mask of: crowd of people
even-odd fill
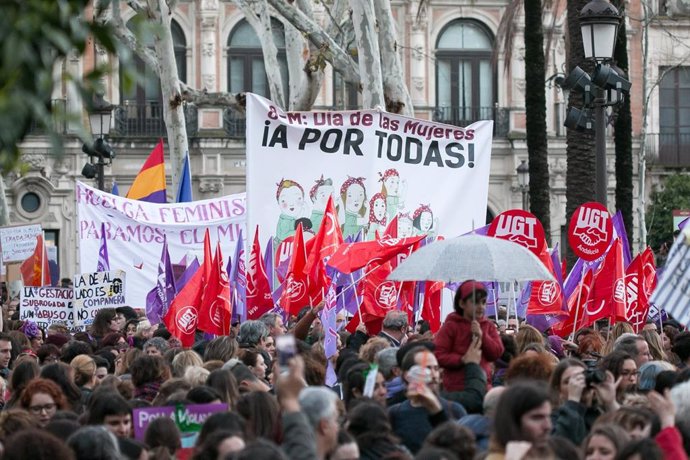
[[[71,332],[62,324],[51,324],[45,331],[30,321],[18,321],[18,299],[3,301],[0,340],[0,384],[1,388],[0,437],[2,459],[98,460],[123,459],[366,459],[536,459],[633,460],[687,459],[690,443],[690,332],[671,318],[662,324],[649,323],[637,334],[628,323],[596,324],[576,331],[569,341],[547,334],[515,318],[486,318],[486,292],[482,284],[467,280],[459,286],[454,298],[454,310],[434,335],[425,321],[409,324],[407,312],[389,311],[383,320],[380,331],[369,331],[363,323],[351,334],[345,330],[345,312],[338,313],[337,353],[327,360],[319,306],[310,307],[286,321],[277,312],[233,325],[230,336],[208,337],[199,332],[195,344],[187,349],[160,324],[152,324],[132,307],[100,309],[88,331]],[[228,409],[208,415],[188,447],[178,422],[167,416],[150,421],[142,438],[134,438],[132,413],[138,408],[224,403]],[[295,338],[296,353],[290,355],[277,344],[287,333]]]

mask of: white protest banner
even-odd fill
[[[34,224],[23,226],[9,226],[0,228],[0,247],[2,251],[2,261],[6,263],[8,262],[23,261],[29,257],[34,251],[36,244],[36,237],[42,233],[42,229],[40,224]]]
[[[370,241],[378,230],[381,234],[394,217],[398,217],[398,238],[422,234],[452,236],[460,235],[485,224],[489,182],[493,121],[479,121],[463,128],[371,110],[336,112],[284,112],[268,100],[253,94],[247,94],[247,160],[248,232],[259,226],[263,245],[269,236],[275,237],[274,246],[294,234],[297,219],[308,218],[315,233],[321,222],[328,197],[333,196],[344,237],[353,236],[363,230]]]
[[[78,327],[92,324],[96,314],[101,308],[113,308],[126,305],[124,291],[125,285],[125,272],[122,270],[113,270],[115,271],[87,273],[75,276],[74,281],[74,293],[75,323]]]
[[[20,292],[20,303],[19,307],[20,315],[20,320],[30,320],[36,323],[40,327],[44,329],[54,323],[62,324],[71,329],[74,325],[74,310],[73,306],[74,294],[72,288],[46,287],[37,287],[23,286]]]
[[[146,294],[156,286],[160,258],[165,234],[171,259],[175,264],[189,253],[203,255],[203,241],[205,232],[208,228],[213,246],[219,240],[225,260],[233,254],[240,230],[245,231],[245,219],[246,199],[244,193],[231,195],[213,199],[182,203],[157,204],[128,199],[97,190],[77,181],[76,196],[79,223],[78,230],[81,272],[96,271],[101,233],[101,222],[105,222],[105,228],[110,268],[127,271],[127,282],[125,294],[126,304],[136,308],[145,308]]]

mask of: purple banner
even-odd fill
[[[182,434],[198,431],[197,427],[200,427],[209,416],[215,413],[228,411],[228,406],[224,403],[217,404],[197,404],[180,406],[152,407],[134,409],[132,414],[135,439],[143,441],[147,426],[155,419],[161,417],[168,417],[174,420]]]

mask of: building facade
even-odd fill
[[[427,0],[392,0],[405,75],[415,109],[414,116],[462,126],[480,119],[493,119],[495,124],[488,208],[488,216],[522,206],[522,194],[515,169],[528,157],[525,139],[525,85],[525,69],[522,20],[518,18],[511,52],[500,51],[494,60],[498,29],[507,4],[501,0]],[[690,55],[690,12],[672,3],[653,5],[647,26],[650,54],[643,58],[643,11],[639,2],[630,2],[626,18],[629,54],[635,161],[639,153],[644,113],[647,121],[645,146],[649,165],[644,194],[671,172],[690,164],[690,64],[685,65]],[[192,87],[231,92],[251,91],[269,97],[261,48],[257,35],[231,0],[179,0],[173,14],[172,28],[179,78]],[[46,137],[33,131],[22,145],[26,167],[5,177],[11,224],[42,223],[48,244],[56,244],[63,277],[78,273],[77,223],[74,194],[76,180],[91,182],[80,175],[87,158],[74,134],[79,120],[59,126],[65,136],[65,153],[60,158],[52,154]],[[116,71],[106,81],[106,99],[116,105],[109,141],[117,155],[105,172],[106,191],[116,182],[124,195],[151,149],[165,133],[158,78],[138,60],[138,71],[146,77],[129,87]],[[188,104],[185,108],[195,200],[243,191],[245,187],[244,115],[227,107],[198,108]],[[567,225],[565,210],[566,142],[563,124],[567,101],[565,93],[554,82],[566,72],[565,2],[560,2],[543,18],[547,34],[551,34],[547,57],[547,117],[551,198],[552,242],[562,241]],[[358,92],[329,70],[314,107],[338,110],[358,107]],[[75,56],[57,65],[56,76],[65,70],[77,74],[97,63],[110,62],[117,69],[117,58],[93,47],[82,57]],[[65,85],[55,86],[54,110],[80,114],[83,121],[89,123],[79,98]],[[608,136],[609,205],[612,209],[615,186],[612,136]],[[121,8],[125,21],[135,16],[123,1]],[[649,97],[642,97],[642,76],[647,75]],[[327,14],[315,4],[317,18]],[[287,79],[283,54],[281,70]],[[276,19],[278,34],[282,24]]]

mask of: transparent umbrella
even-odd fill
[[[388,279],[396,281],[416,281],[420,280],[456,282],[472,279],[485,281],[516,282],[539,280],[555,281],[554,277],[539,259],[528,249],[516,243],[493,237],[473,235],[464,235],[455,238],[433,242],[414,252],[408,257],[389,275]]]

